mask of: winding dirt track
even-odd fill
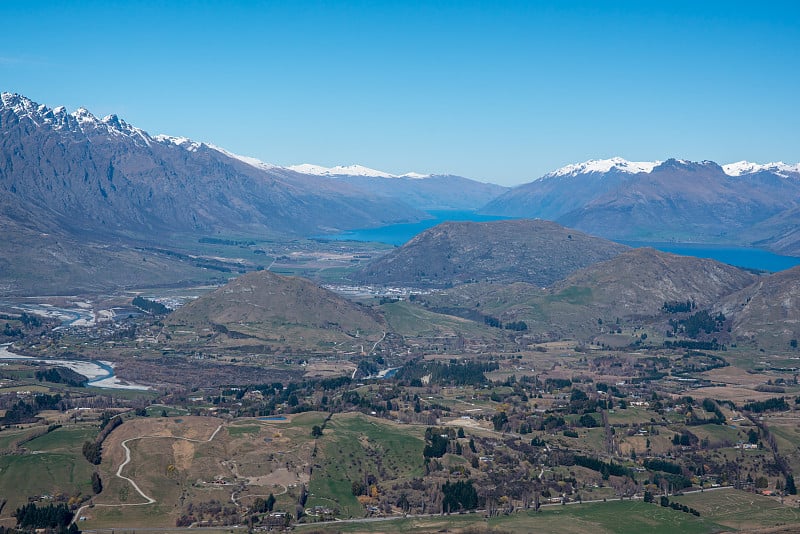
[[[132,486],[142,497],[149,502],[142,503],[120,504],[120,506],[129,506],[146,505],[156,503],[155,499],[148,496],[141,490],[134,480],[121,474],[123,469],[131,461],[130,450],[127,445],[127,442],[138,439],[142,439],[142,437],[130,438],[121,442],[121,446],[125,451],[126,456],[125,460],[118,468],[116,472],[116,476],[129,482]]]
[[[162,436],[140,436],[127,439],[120,443],[125,452],[125,460],[121,463],[116,472],[115,476],[130,483],[134,489],[147,502],[135,503],[101,504],[93,504],[97,507],[139,506],[148,505],[156,503],[157,501],[143,492],[133,479],[122,475],[122,471],[131,462],[131,453],[127,443],[131,441],[145,439],[171,439],[188,441],[198,443],[202,443],[211,442],[217,434],[223,428],[221,423],[207,440],[200,440],[182,437]],[[91,506],[87,504],[79,508],[76,512],[72,522],[73,523],[79,519],[84,509]]]

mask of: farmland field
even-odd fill
[[[300,527],[299,532],[313,531],[322,532],[361,532],[382,533],[397,532],[418,533],[441,532],[476,532],[547,533],[560,534],[566,532],[577,534],[602,534],[606,533],[635,534],[645,532],[657,534],[670,534],[674,533],[699,534],[720,532],[726,529],[711,520],[651,504],[646,504],[639,501],[611,501],[604,503],[590,503],[578,505],[543,507],[541,513],[529,512],[485,519],[481,514],[471,514],[417,518],[361,523],[337,523],[335,528],[328,531],[317,524],[316,529]]]
[[[757,528],[777,527],[792,524],[796,525],[800,524],[800,509],[780,504],[777,500],[755,494],[732,490],[710,491],[692,494],[674,498],[675,501],[685,504],[698,510],[705,517],[731,528],[743,530],[751,530]]]

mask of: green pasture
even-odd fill
[[[424,442],[420,435],[421,429],[413,427],[399,427],[359,414],[352,413],[335,416],[327,423],[323,437],[317,440],[318,453],[315,460],[318,466],[312,474],[308,507],[323,506],[339,508],[341,517],[363,517],[364,509],[352,494],[351,482],[363,480],[366,473],[378,474],[379,466],[391,474],[390,478],[400,480],[423,476],[423,452]]]
[[[729,489],[724,489],[690,494],[673,498],[676,501],[696,509],[700,512],[701,516],[731,528],[748,531],[749,530],[788,525],[800,525],[800,509],[780,504],[778,500],[747,492]]]
[[[593,534],[615,533],[624,534],[639,534],[645,532],[649,534],[700,534],[720,532],[725,529],[709,519],[638,501],[610,501],[569,505],[544,506],[538,514],[531,511],[486,519],[480,513],[357,523],[347,523],[339,522],[328,530],[321,524],[297,529],[301,532],[384,532],[417,533],[449,532],[455,529],[479,533],[485,532],[514,533]]]

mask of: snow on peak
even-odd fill
[[[40,105],[24,96],[17,93],[4,92],[0,94],[0,108],[10,110],[20,118],[25,117],[32,121],[38,126],[42,121],[48,122],[47,116],[52,117],[52,111],[43,105]]]
[[[328,170],[331,175],[366,176],[369,177],[392,178],[397,176],[392,174],[355,164],[347,166],[336,166]]]
[[[80,107],[70,114],[81,125],[89,123],[95,124],[99,121],[90,111],[83,107]]]
[[[329,172],[328,168],[316,165],[310,164],[301,164],[287,167],[290,170],[299,173],[304,174],[317,175],[321,176],[325,175]]]
[[[0,101],[3,107],[9,108],[18,113],[35,111],[38,107],[36,103],[25,97],[16,93],[2,92],[0,95]]]
[[[229,157],[240,161],[255,168],[262,170],[269,170],[275,168],[276,166],[262,161],[252,157],[235,154],[213,144],[206,144],[206,146]]]
[[[183,148],[190,152],[195,152],[202,147],[206,147],[230,158],[235,159],[255,168],[262,170],[267,170],[275,168],[276,166],[251,157],[239,155],[228,151],[220,147],[210,143],[198,142],[186,137],[158,134],[152,138],[161,143],[170,144]]]
[[[288,169],[298,173],[315,175],[320,176],[355,176],[381,178],[401,178],[420,179],[429,177],[430,176],[412,172],[401,175],[396,175],[373,169],[360,165],[336,166],[331,168],[310,164],[301,164],[287,167]]]
[[[422,179],[430,177],[430,175],[427,175],[414,172],[410,172],[400,176],[401,178],[418,179]]]
[[[183,148],[191,152],[195,152],[202,144],[185,137],[164,135],[165,134],[157,134],[152,138],[161,143],[176,145]]]
[[[783,177],[787,177],[787,173],[800,173],[800,163],[794,165],[786,164],[782,162],[774,162],[765,164],[761,164],[745,161],[741,161],[728,164],[722,166],[725,173],[730,176],[739,176],[757,173],[764,171],[771,172]]]
[[[619,157],[600,160],[591,160],[581,163],[571,164],[546,174],[545,177],[576,176],[580,174],[601,173],[607,173],[613,169],[630,174],[645,173],[650,173],[654,168],[662,163],[661,161],[647,162],[631,162]]]

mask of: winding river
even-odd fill
[[[15,354],[8,350],[9,345],[0,345],[0,360],[10,360],[36,362],[42,362],[66,367],[88,378],[85,386],[109,389],[150,390],[148,386],[128,382],[121,380],[115,376],[112,362],[101,361],[65,360],[37,358]]]

